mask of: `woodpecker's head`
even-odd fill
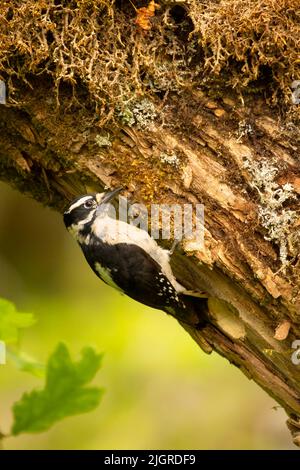
[[[122,188],[118,188],[112,191],[87,195],[79,196],[69,204],[64,213],[64,223],[69,232],[77,239],[88,233],[91,225],[104,205],[109,203],[114,197],[114,196],[120,192]]]

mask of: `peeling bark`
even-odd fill
[[[180,96],[170,94],[162,103],[158,100],[154,103],[159,117],[148,128],[141,129],[112,125],[104,130],[100,128],[93,110],[88,106],[70,106],[71,95],[66,87],[60,99],[61,107],[57,109],[50,82],[42,78],[31,90],[23,90],[18,105],[0,105],[0,178],[44,204],[61,211],[67,202],[77,195],[119,185],[125,188],[132,201],[148,203],[173,203],[200,202],[205,205],[205,245],[196,252],[187,244],[175,252],[172,262],[178,280],[190,289],[206,292],[210,323],[200,331],[181,324],[205,352],[216,351],[238,367],[248,378],[252,379],[284,407],[290,419],[288,424],[296,444],[300,442],[300,367],[291,362],[292,342],[300,337],[299,324],[299,240],[297,220],[290,224],[286,244],[287,250],[286,265],[280,258],[280,239],[267,240],[271,237],[261,218],[262,201],[259,188],[255,187],[249,165],[255,167],[264,160],[277,169],[274,179],[278,189],[289,183],[293,186],[294,198],[284,201],[283,205],[287,210],[298,211],[300,187],[299,150],[300,134],[294,126],[284,124],[273,110],[267,108],[265,102],[257,98],[248,97],[244,103],[234,94],[213,100],[200,91],[185,92]],[[179,168],[162,161],[161,154],[176,155],[180,162]],[[96,136],[109,133],[112,146],[98,147]]]

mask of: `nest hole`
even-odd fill
[[[187,17],[187,13],[184,7],[183,7],[179,5],[176,5],[170,9],[169,14],[176,24],[179,24],[183,22]]]

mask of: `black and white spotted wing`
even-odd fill
[[[185,306],[184,302],[179,298],[175,289],[169,280],[161,271],[159,264],[149,255],[142,249],[135,245],[123,243],[111,245],[105,244],[98,239],[89,244],[81,246],[85,256],[88,262],[98,277],[108,284],[123,291],[128,296],[142,303],[154,308],[164,310],[173,315],[177,312],[180,315],[184,314]]]

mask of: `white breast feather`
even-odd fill
[[[163,273],[168,279],[178,293],[185,291],[185,288],[177,282],[172,272],[170,265],[170,257],[168,251],[160,247],[154,239],[145,231],[137,227],[118,220],[113,219],[106,215],[104,216],[100,216],[96,218],[92,226],[92,230],[98,238],[99,237],[103,242],[112,245],[122,243],[130,243],[138,246],[150,255],[161,267]]]

